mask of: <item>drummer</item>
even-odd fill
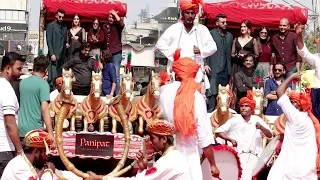
[[[278,102],[279,105],[282,109],[287,119],[281,151],[277,159],[272,167],[268,176],[268,180],[275,180],[273,179],[282,180],[296,179],[303,180],[317,180],[317,170],[320,166],[320,157],[319,152],[320,144],[320,127],[318,119],[313,114],[311,111],[311,100],[310,95],[306,93],[290,92],[289,96],[285,93],[287,85],[292,81],[301,79],[301,73],[294,73],[279,86],[277,90]]]
[[[154,150],[162,153],[162,158],[158,159],[152,168],[147,168],[147,160],[142,152],[137,153],[135,160],[138,164],[140,169],[138,174],[134,177],[128,178],[116,178],[110,177],[105,179],[91,172],[88,172],[90,176],[87,180],[102,180],[100,179],[109,180],[122,180],[126,179],[139,180],[166,180],[170,179],[181,180],[191,180],[188,163],[186,157],[181,153],[177,149],[173,144],[174,140],[173,136],[175,132],[174,125],[165,120],[155,120],[147,127],[147,131],[150,133],[150,137]]]
[[[262,143],[263,145],[263,136],[268,138],[272,138],[272,133],[270,128],[259,116],[253,115],[254,110],[255,106],[255,101],[253,100],[253,96],[252,91],[247,91],[247,97],[241,98],[239,103],[241,116],[236,116],[230,119],[223,125],[216,129],[215,134],[219,137],[223,139],[231,142],[233,146],[237,147],[238,152],[251,152],[255,154],[259,157],[263,150]],[[246,166],[242,166],[243,170],[247,172],[251,172],[251,170],[245,170]],[[240,156],[240,161],[244,161],[241,158]],[[241,164],[246,164],[245,162]]]

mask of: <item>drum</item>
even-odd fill
[[[242,170],[240,166],[240,161],[238,155],[238,153],[231,147],[224,145],[217,145],[213,146],[215,161],[218,168],[220,172],[220,179],[225,180],[239,180],[241,176]],[[212,177],[211,172],[209,161],[206,157],[201,164],[203,176],[203,180],[219,180],[216,178]]]
[[[261,171],[267,167],[270,167],[274,162],[277,155],[276,150],[277,146],[279,143],[280,136],[276,136],[270,141],[262,153],[258,161],[255,165],[253,169],[252,174],[253,179],[256,179],[258,175]]]
[[[259,155],[251,151],[247,151],[249,152],[241,152],[239,155],[240,160],[242,169],[242,175],[241,180],[252,180],[252,170],[257,162],[258,162],[259,157],[257,156]]]

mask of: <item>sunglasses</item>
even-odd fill
[[[93,23],[93,25],[99,25],[99,23]]]
[[[267,32],[260,32],[260,34],[267,34]]]
[[[278,72],[276,71],[282,72],[284,70],[280,69],[276,69],[273,71]]]

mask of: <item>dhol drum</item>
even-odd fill
[[[268,167],[272,166],[277,156],[276,149],[278,145],[280,142],[280,136],[276,136],[270,141],[262,153],[258,161],[255,165],[252,172],[252,179],[255,180],[257,179],[257,177],[262,170]]]
[[[238,180],[240,179],[242,171],[240,164],[240,159],[239,161],[238,153],[231,147],[225,145],[221,145],[219,144],[217,145],[213,145],[214,155],[216,164],[220,172],[220,180]],[[206,157],[202,162],[201,167],[202,165],[203,180],[219,180],[219,179],[212,177],[211,172],[209,161]]]
[[[239,153],[240,163],[241,161],[241,166],[243,170],[242,171],[242,175],[241,180],[251,180],[252,178],[252,170],[257,162],[258,162],[259,157],[257,156],[259,155],[251,151],[245,152],[243,151]]]

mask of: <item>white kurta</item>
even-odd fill
[[[279,98],[278,103],[287,118],[287,121],[285,129],[284,138],[282,145],[281,151],[277,159],[272,167],[268,176],[268,180],[317,180],[316,162],[317,152],[317,147],[315,133],[315,129],[312,121],[306,112],[300,112],[292,105],[288,96],[285,94]]]
[[[260,123],[260,124],[271,132],[270,128],[260,117],[255,115],[251,115],[250,119],[248,122],[244,120],[242,116],[240,115],[230,119],[223,125],[216,129],[215,133],[219,133],[223,132],[227,134],[231,138],[237,141],[237,150],[240,155],[239,155],[242,168],[243,169],[242,180],[252,180],[252,171],[255,165],[263,150],[263,137],[264,135],[260,129],[256,129],[256,123]],[[247,154],[250,151],[252,154]],[[258,156],[252,155],[255,154]]]
[[[162,52],[168,59],[167,69],[169,70],[172,66],[174,52],[179,48],[181,49],[180,57],[187,57],[192,59],[196,58],[193,50],[194,46],[198,47],[200,51],[200,59],[198,63],[204,65],[203,59],[213,54],[217,51],[217,47],[215,42],[212,37],[207,27],[201,24],[195,24],[192,28],[190,32],[186,31],[182,21],[174,24],[169,27],[162,35],[159,39],[155,47]],[[201,83],[203,73],[200,69],[197,74],[197,82]],[[206,89],[210,87],[208,79],[206,77],[205,82]]]
[[[316,77],[317,87],[320,88],[320,57],[314,54],[310,53],[306,46],[304,44],[304,46],[300,51],[298,47],[297,50],[298,53],[302,58],[304,60],[311,65],[315,69]]]
[[[200,161],[200,155],[199,148],[204,148],[209,146],[213,141],[213,136],[211,122],[207,117],[206,104],[204,99],[202,95],[197,91],[196,91],[194,96],[195,100],[194,105],[195,110],[196,132],[195,136],[187,137],[178,134],[177,132],[176,137],[176,145],[179,151],[183,153],[187,158],[187,159],[192,180],[202,180],[202,173]],[[160,98],[159,98],[161,106],[163,113],[163,118],[174,124],[174,119],[173,112],[174,102],[177,91],[180,86],[181,82],[173,82],[173,83],[162,86],[160,90]]]
[[[186,158],[182,153],[177,150],[171,150],[164,156],[163,156],[157,160],[153,167],[153,169],[157,169],[152,174],[146,175],[147,170],[140,172],[134,177],[127,178],[123,177],[113,178],[108,178],[108,180],[130,180],[128,179],[135,180],[191,180],[188,168],[188,164]]]
[[[29,165],[28,164],[21,155],[18,155],[9,162],[7,166],[6,166],[1,178],[1,180],[29,180],[29,178],[33,177],[35,178]],[[52,180],[52,177],[50,176],[44,176],[40,179],[43,180]]]

